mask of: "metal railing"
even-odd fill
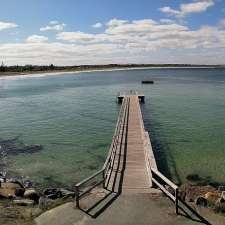
[[[122,137],[121,134],[121,130],[123,131],[123,130],[125,126],[127,119],[129,107],[129,99],[124,97],[121,107],[116,125],[115,131],[113,136],[112,141],[108,155],[102,169],[101,169],[92,175],[85,179],[75,185],[75,199],[76,207],[79,208],[80,206],[80,199],[85,195],[91,191],[93,189],[101,184],[103,184],[103,188],[105,188],[105,182],[108,177],[109,170],[111,169],[114,163],[116,154],[116,150],[120,139],[123,140],[123,132],[122,133]],[[99,176],[101,176],[100,180],[95,181],[92,185],[88,185],[88,187],[84,186],[98,177]]]
[[[165,194],[175,203],[175,210],[176,214],[178,214],[179,192],[178,186],[176,185],[166,177],[159,171],[155,168],[151,168],[152,176],[152,182],[161,189],[164,193]],[[167,188],[166,186],[167,184]]]

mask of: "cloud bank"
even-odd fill
[[[197,13],[201,13],[206,11],[206,10],[214,5],[214,2],[211,0],[204,0],[202,1],[198,1],[190,3],[182,4],[181,4],[179,10],[173,9],[169,6],[164,6],[166,7],[159,8],[160,11],[169,15],[181,17],[184,17],[190,14]]]
[[[4,22],[0,21],[0,31],[4,30],[18,27],[19,26],[15,23],[9,22]]]
[[[4,43],[0,44],[0,60],[8,64],[48,64],[52,63],[58,65],[100,64],[111,63],[182,63],[205,64],[224,64],[225,52],[225,28],[223,19],[217,26],[203,26],[198,29],[193,30],[188,25],[180,24],[176,20],[166,19],[153,20],[149,18],[148,19],[136,20],[131,21],[114,18],[104,24],[104,31],[97,33],[88,33],[80,31],[58,31],[54,40],[50,41],[48,37],[41,35],[32,35],[28,37],[22,43]],[[60,23],[56,21],[51,21],[49,25],[54,26]]]

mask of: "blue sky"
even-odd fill
[[[59,65],[93,64],[112,63],[196,63],[211,64],[220,63],[225,64],[225,0],[176,0],[172,1],[164,0],[83,0],[19,0],[8,0],[1,2],[0,13],[0,60],[10,65],[15,64],[46,64],[53,63]]]

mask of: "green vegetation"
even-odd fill
[[[20,65],[9,66],[5,65],[2,61],[2,63],[0,67],[0,73],[19,73],[38,72],[59,71],[81,71],[85,70],[104,69],[109,69],[130,68],[151,67],[207,67],[224,67],[224,65],[201,65],[181,64],[117,64],[97,65],[88,65],[68,66],[56,66],[52,64],[48,65],[30,65],[18,66]]]

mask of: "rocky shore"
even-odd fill
[[[208,181],[208,179],[206,183],[206,179],[198,176],[197,174],[194,174],[187,176],[187,183],[181,185],[179,189],[180,193],[180,198],[184,201],[188,203],[194,204],[197,206],[202,207],[206,207],[211,209],[216,213],[221,213],[225,215],[225,186],[224,184],[220,184],[213,182]]]
[[[3,176],[0,176],[0,224],[9,225],[19,224],[32,225],[33,223],[33,219],[45,211],[52,208],[72,200],[75,194],[72,190],[68,190],[63,188],[49,188],[42,190],[38,190],[34,187],[32,182],[27,180],[24,181],[12,179],[8,179]]]

